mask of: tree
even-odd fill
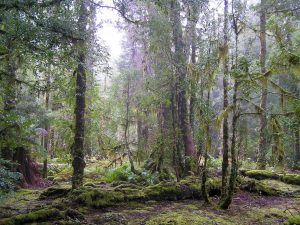
[[[78,30],[81,35],[82,39],[77,41],[76,46],[78,53],[77,58],[78,62],[78,66],[75,72],[76,74],[76,93],[75,116],[75,131],[74,142],[72,148],[72,153],[73,159],[72,163],[73,169],[72,184],[72,188],[80,188],[83,184],[83,177],[85,164],[84,157],[84,148],[85,126],[85,110],[86,106],[85,104],[86,82],[86,49],[87,51],[86,40],[88,15],[87,4],[86,0],[80,1],[80,5],[78,23]]]
[[[257,168],[260,169],[266,169],[266,165],[267,143],[267,108],[268,86],[268,81],[267,77],[263,77],[262,80],[262,92],[260,106],[262,110],[261,114],[260,115],[260,134],[259,145],[257,161]],[[266,18],[266,2],[265,0],[261,0],[260,9],[260,46],[261,44],[260,59],[261,73],[264,74],[266,73]]]

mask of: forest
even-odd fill
[[[0,225],[39,224],[77,225],[84,224],[127,225],[243,225],[300,224],[300,0],[294,0],[0,0]]]

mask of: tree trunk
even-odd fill
[[[204,162],[202,175],[201,184],[201,189],[204,201],[208,204],[210,203],[209,198],[209,196],[206,189],[207,173],[207,168],[208,150],[209,152],[211,148],[211,144],[210,129],[209,122],[207,121],[205,126],[206,130],[206,144],[204,154]],[[207,108],[209,108],[210,102],[210,90],[208,90],[207,104]]]
[[[130,97],[130,84],[131,80],[130,77],[128,77],[126,91],[126,112],[125,125],[124,130],[125,148],[126,148],[128,157],[130,164],[131,171],[136,174],[137,172],[134,166],[134,163],[131,151],[130,150],[128,138],[129,126],[129,115]]]
[[[267,117],[266,113],[267,109],[268,84],[267,78],[264,78],[262,82],[262,92],[260,106],[264,111],[261,112],[260,117],[260,132],[259,145],[257,161],[257,168],[260,169],[266,169],[266,165],[267,143]],[[261,0],[260,13],[260,41],[261,47],[260,58],[261,72],[263,75],[266,71],[266,14],[265,10],[266,0]]]
[[[172,26],[173,39],[174,49],[175,70],[177,78],[178,84],[177,102],[180,133],[184,146],[184,150],[185,156],[193,156],[195,151],[194,146],[191,129],[188,117],[187,103],[185,85],[186,87],[186,75],[187,71],[186,64],[186,57],[184,52],[185,46],[184,48],[182,29],[180,18],[180,3],[176,0],[171,0],[171,7],[170,18]]]
[[[228,152],[229,148],[228,143],[229,136],[228,119],[226,115],[223,120],[223,152],[222,173],[222,179],[221,200],[224,196],[225,197],[227,189],[228,169],[229,162],[228,161]],[[228,106],[228,83],[227,79],[228,73],[228,57],[227,52],[223,60],[224,75],[223,78],[223,109],[225,110]],[[223,47],[225,50],[228,49],[228,1],[224,0],[224,31],[223,29],[224,35],[224,45]]]
[[[78,22],[78,26],[79,32],[82,35],[83,39],[77,41],[78,57],[78,64],[76,82],[76,93],[75,116],[75,131],[74,142],[72,148],[72,152],[73,160],[72,164],[73,168],[72,184],[72,188],[75,189],[81,187],[83,183],[83,177],[85,165],[84,156],[84,152],[85,120],[85,104],[86,82],[86,67],[85,69],[86,61],[86,41],[85,41],[87,21],[88,19],[87,5],[85,0],[81,0],[80,11]]]
[[[47,178],[47,173],[48,161],[47,161],[49,150],[49,144],[50,128],[48,118],[45,124],[45,129],[47,132],[47,133],[43,138],[43,145],[45,152],[46,150],[45,157],[43,163],[43,173],[42,171],[43,178]],[[47,87],[45,99],[45,106],[47,112],[49,110],[50,100],[50,83],[51,79],[50,72],[47,79]]]
[[[296,168],[300,168],[300,123],[298,119],[296,122],[296,127],[294,128],[295,144],[295,148],[294,146],[295,152],[294,164]]]
[[[232,130],[231,151],[231,171],[230,175],[228,188],[228,192],[221,202],[220,207],[223,209],[228,209],[228,208],[232,201],[235,185],[237,174],[238,165],[237,165],[236,144],[237,124],[239,115],[237,107],[237,100],[238,82],[236,79],[234,84],[233,105],[233,111],[234,113],[232,121]]]

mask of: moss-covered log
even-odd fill
[[[244,170],[240,171],[240,173],[241,175],[260,180],[268,179],[279,180],[285,183],[289,184],[300,185],[300,174],[278,174],[274,172],[266,170],[251,170],[245,171]]]
[[[280,175],[279,175],[274,172],[266,170],[248,170],[250,171],[245,171],[245,176],[259,180],[268,179],[273,179],[278,180],[280,179]]]
[[[120,202],[135,201],[162,200],[170,200],[193,199],[202,199],[200,182],[198,178],[194,177],[187,177],[186,179],[179,182],[170,182],[165,181],[158,184],[145,187],[141,187],[136,185],[129,184],[129,185],[122,184],[118,186],[109,189],[97,188],[92,188],[90,187],[72,192],[72,196],[77,203],[96,208],[100,208],[113,205]],[[220,194],[220,190],[221,182],[219,181],[209,180],[207,183],[207,189],[209,193],[212,193],[212,195],[216,195]]]
[[[6,220],[0,222],[0,224],[13,225],[25,224],[30,223],[36,222],[53,221],[61,219],[63,217],[59,210],[54,208],[50,208],[52,209],[42,209],[25,214],[21,214]]]
[[[271,196],[279,196],[296,197],[300,196],[300,187],[296,185],[287,184],[283,182],[275,180],[268,179],[262,180],[258,180],[250,178],[240,178],[239,181],[239,186],[241,190],[245,190],[251,192],[256,192],[264,195]]]

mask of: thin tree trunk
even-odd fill
[[[220,207],[223,209],[228,209],[232,201],[235,185],[237,174],[238,165],[237,165],[236,144],[237,124],[239,115],[237,107],[237,100],[238,82],[236,79],[234,84],[233,105],[233,111],[234,113],[232,121],[232,130],[231,151],[231,171],[230,175],[228,188],[228,192],[221,202]]]
[[[228,143],[229,136],[228,119],[226,115],[223,120],[223,152],[222,173],[222,184],[221,195],[221,199],[225,197],[227,189],[228,169],[229,162],[228,161],[228,152],[229,148]],[[227,78],[229,70],[228,67],[228,59],[227,52],[223,60],[224,75],[223,78],[223,109],[225,110],[228,106],[228,83]],[[224,0],[224,31],[223,29],[224,35],[224,48],[226,52],[228,48],[228,1]]]
[[[268,82],[266,77],[262,81],[262,92],[260,106],[264,111],[261,112],[260,117],[260,132],[259,145],[257,161],[257,168],[260,169],[266,169],[266,165],[267,143],[267,117],[266,113],[267,109],[268,85]],[[263,75],[266,71],[266,56],[267,52],[266,47],[266,14],[265,10],[266,0],[261,0],[260,13],[260,41],[261,47],[260,58],[261,72]]]
[[[49,121],[46,121],[45,128],[45,129],[47,132],[47,133],[43,138],[43,145],[45,152],[46,150],[45,157],[43,163],[43,173],[42,171],[43,178],[47,178],[47,174],[48,170],[47,171],[48,163],[48,159],[47,161],[49,149],[49,138],[50,134],[49,132],[50,130]],[[49,110],[50,100],[50,81],[51,77],[49,72],[47,80],[47,87],[45,99],[45,106],[47,112]]]
[[[296,127],[294,128],[295,148],[294,146],[295,152],[295,157],[294,164],[296,168],[300,168],[300,123],[298,119],[296,122]]]
[[[205,126],[206,128],[206,145],[204,153],[204,162],[202,175],[201,184],[201,188],[202,194],[204,201],[208,204],[210,203],[209,198],[209,196],[206,189],[207,173],[207,168],[208,150],[209,152],[211,148],[211,144],[210,129],[209,122],[207,121]],[[208,90],[207,104],[207,108],[209,108],[210,102],[210,90]]]
[[[128,140],[129,124],[129,115],[130,97],[130,84],[131,80],[130,77],[128,77],[126,91],[127,96],[126,97],[126,115],[125,122],[124,133],[125,145],[127,152],[128,157],[130,164],[131,171],[134,173],[138,173],[137,172],[134,166],[134,162],[132,157],[132,153],[131,153]]]
[[[87,21],[88,19],[87,5],[85,0],[82,0],[80,4],[80,13],[78,21],[78,26],[79,32],[82,36],[84,40],[78,40],[77,46],[78,50],[78,64],[76,82],[76,93],[75,116],[75,130],[74,143],[72,147],[72,152],[73,160],[72,164],[73,168],[72,184],[72,188],[75,189],[81,187],[83,183],[84,167],[85,169],[84,152],[85,120],[85,104],[86,82],[86,41],[85,41]]]

